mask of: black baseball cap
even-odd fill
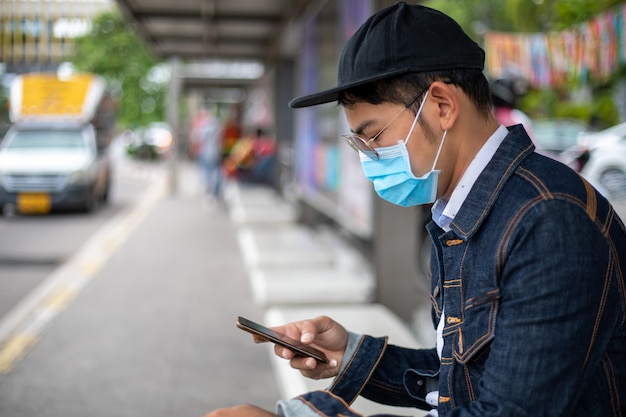
[[[341,56],[338,69],[338,83],[336,87],[313,94],[295,98],[288,105],[293,108],[309,107],[338,100],[341,91],[378,80],[411,72],[424,72],[457,69],[484,69],[485,53],[462,29],[454,20],[439,11],[420,5],[408,5],[403,1],[373,14],[346,43]]]

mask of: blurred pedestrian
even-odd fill
[[[402,2],[377,12],[361,26],[346,45],[339,63],[339,86],[293,100],[290,105],[296,108],[337,101],[341,104],[352,133],[343,137],[358,151],[363,170],[382,199],[406,207],[434,202],[431,222],[426,226],[433,244],[431,257],[433,324],[437,334],[433,349],[411,349],[387,344],[387,339],[352,333],[327,316],[280,326],[273,329],[323,351],[330,360],[324,364],[275,345],[274,352],[312,379],[335,377],[328,389],[304,394],[295,399],[278,401],[279,416],[360,416],[349,406],[359,395],[384,404],[429,410],[429,416],[492,416],[611,417],[626,416],[626,229],[609,202],[573,170],[559,162],[536,153],[531,140],[521,124],[506,129],[493,116],[489,86],[483,72],[484,52],[452,19],[432,9]],[[208,416],[271,416],[275,414],[252,406],[240,406],[216,411]]]
[[[221,161],[222,163],[222,148],[221,144],[222,134],[222,128],[218,119],[208,112],[204,122],[199,129],[199,144],[197,152],[197,159],[208,195],[213,198],[213,201],[221,204],[223,200],[223,179]]]
[[[230,154],[224,159],[223,166],[226,175],[244,182],[250,182],[270,185],[274,185],[275,168],[276,146],[275,140],[267,136],[263,128],[256,128],[254,134],[247,135],[238,140],[232,148]]]
[[[231,116],[227,118],[224,124],[222,131],[221,143],[222,149],[222,160],[226,159],[230,154],[234,146],[242,137],[242,131],[240,126],[237,121],[236,115],[237,111],[233,108]]]
[[[502,125],[506,127],[512,126],[518,124],[522,124],[530,138],[534,138],[532,121],[528,115],[519,109],[518,103],[520,99],[530,92],[530,82],[518,71],[513,68],[506,68],[500,75],[490,81],[490,86],[494,108],[494,114],[498,122]]]

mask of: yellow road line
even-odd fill
[[[78,292],[76,289],[68,288],[63,288],[58,291],[51,296],[43,302],[42,307],[57,312],[63,311],[76,296]]]
[[[95,258],[90,259],[86,259],[80,266],[80,272],[84,275],[88,277],[95,276],[102,267],[104,265],[105,259],[99,258]],[[112,253],[112,251],[108,253],[110,254],[106,254],[107,256]]]
[[[76,297],[82,287],[101,270],[107,260],[149,213],[158,201],[165,195],[166,189],[162,184],[156,184],[139,202],[131,211],[125,213],[114,219],[102,228],[103,232],[94,236],[74,258],[54,272],[51,278],[54,285],[44,290],[45,295],[29,309],[20,309],[19,320],[9,320],[8,323],[18,323],[7,332],[3,321],[0,321],[3,338],[0,338],[0,374],[8,374],[38,341],[40,332],[56,315],[67,307]]]
[[[11,372],[15,365],[37,341],[38,337],[35,335],[24,333],[10,337],[7,341],[0,349],[0,374],[7,374]]]

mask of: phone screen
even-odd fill
[[[312,357],[318,361],[326,364],[328,360],[324,353],[287,336],[276,332],[266,327],[239,316],[236,325],[241,329],[263,337],[274,343],[287,348],[299,355],[308,357]]]

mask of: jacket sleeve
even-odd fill
[[[360,341],[354,354],[328,390],[350,404],[360,395],[371,400],[382,404],[405,407],[413,407],[423,409],[431,409],[425,402],[425,397],[428,392],[437,390],[437,374],[439,367],[439,361],[434,349],[420,350],[403,348],[387,344],[387,338],[376,338],[369,336],[363,336]]]
[[[347,355],[348,359],[328,390],[310,392],[292,399],[279,401],[277,407],[278,415],[285,417],[356,416],[363,417],[358,413],[349,407],[360,394],[373,401],[388,405],[426,409],[431,409],[424,401],[426,393],[437,388],[436,371],[439,367],[435,350],[418,350],[402,348],[387,344],[387,338],[376,338],[369,336],[363,336],[351,333]],[[412,386],[409,390],[405,389],[406,384]],[[419,370],[415,369],[415,365],[420,365]]]

